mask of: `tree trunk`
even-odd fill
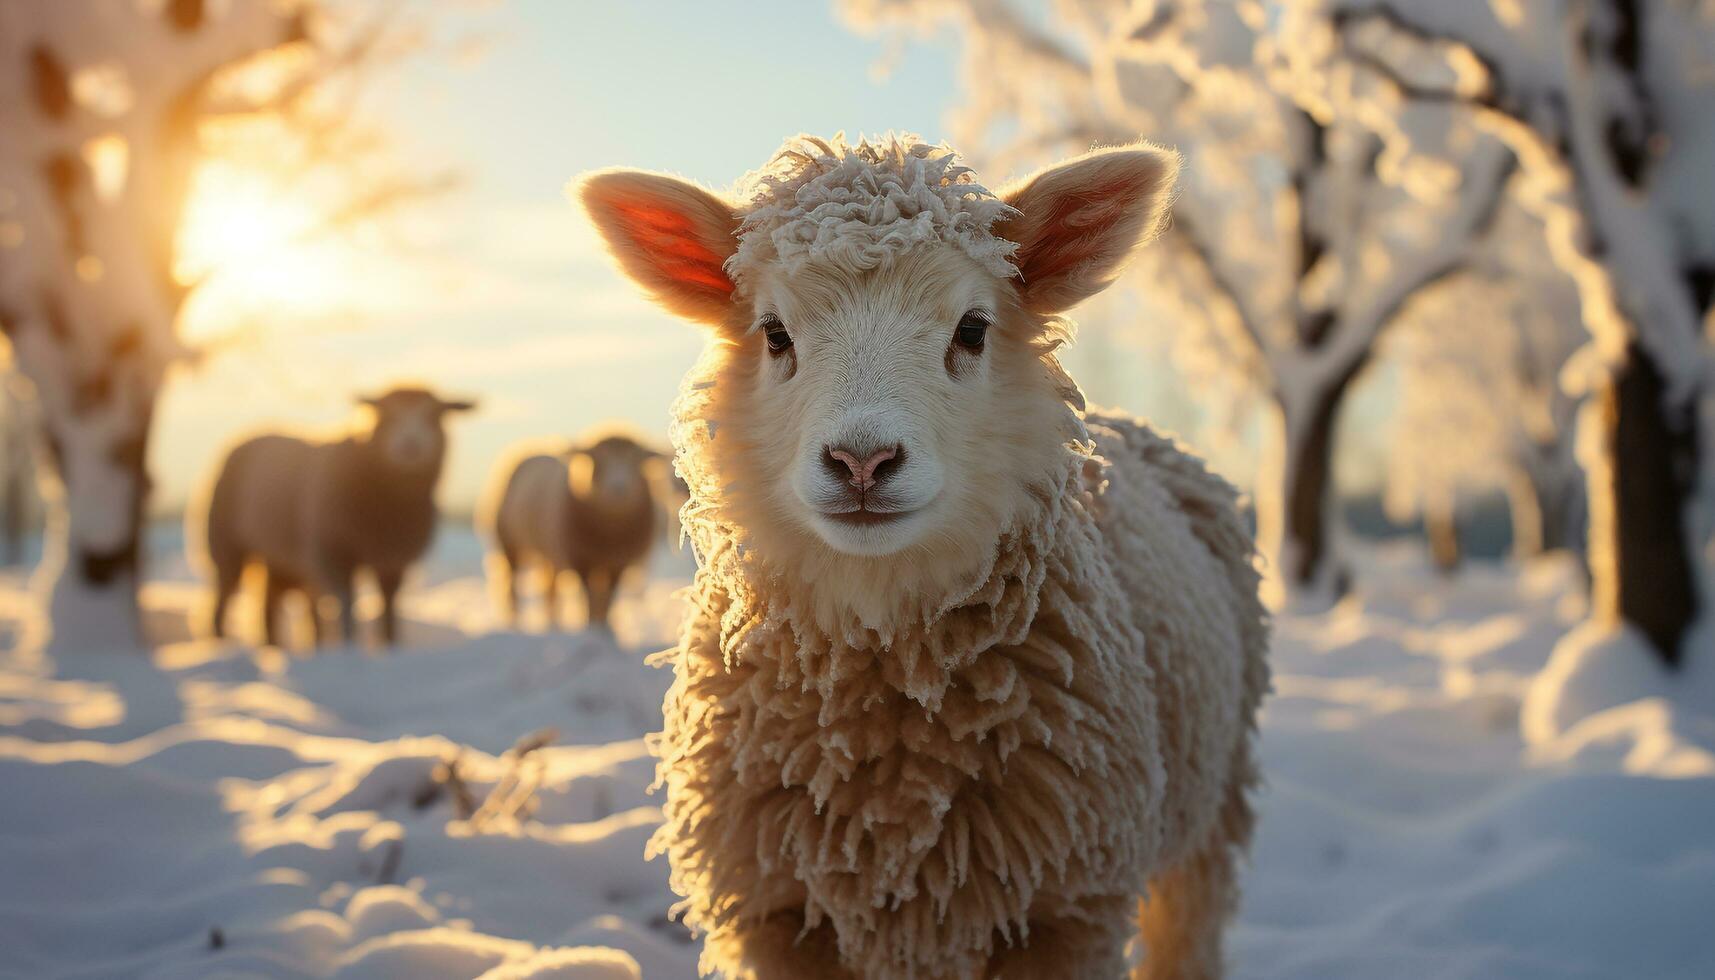
[[[0,537],[4,538],[0,546],[0,562],[8,566],[22,565],[24,558],[24,545],[28,527],[30,497],[28,487],[29,463],[24,457],[27,448],[8,431],[6,442],[5,472],[0,477]],[[14,420],[7,419],[7,424],[11,425]]]
[[[1333,477],[1337,414],[1350,380],[1350,375],[1321,390],[1303,392],[1301,405],[1288,398],[1277,399],[1277,418],[1280,431],[1260,479],[1257,497],[1259,537],[1277,580],[1271,598],[1277,605],[1299,597],[1318,603],[1333,603],[1349,589],[1349,576],[1335,549],[1334,536],[1336,499]]]
[[[1524,560],[1554,551],[1579,549],[1577,513],[1580,487],[1577,472],[1564,472],[1547,464],[1535,465],[1528,461],[1521,461],[1511,469],[1506,484],[1512,539],[1512,554],[1517,559]]]
[[[1437,570],[1446,576],[1456,571],[1462,560],[1462,553],[1458,531],[1456,500],[1451,493],[1434,493],[1425,502],[1423,514],[1424,526],[1432,560]]]
[[[4,406],[4,416],[0,418],[0,450],[5,454],[0,461],[5,470],[0,475],[0,540],[0,562],[8,566],[17,566],[23,564],[32,500],[28,484],[32,474],[31,444],[21,401],[10,383],[13,379],[0,376],[0,406]]]
[[[1623,622],[1642,632],[1670,668],[1681,661],[1681,639],[1700,612],[1688,510],[1698,480],[1698,431],[1694,404],[1674,409],[1666,401],[1663,375],[1635,341],[1627,350],[1625,359],[1599,389],[1586,424],[1596,424],[1597,457],[1587,460],[1590,511],[1589,546],[1596,615],[1611,623]]]
[[[77,653],[140,649],[146,645],[138,600],[143,561],[143,535],[150,482],[146,474],[147,440],[154,407],[154,391],[138,396],[78,413],[41,413],[40,427],[48,464],[39,475],[43,498],[49,505],[43,556],[33,583],[44,599],[48,616],[25,642],[50,653]]]
[[[1548,540],[1550,523],[1542,489],[1527,465],[1515,465],[1507,477],[1506,486],[1511,534],[1511,550],[1515,559],[1524,560],[1538,556],[1549,550]]]

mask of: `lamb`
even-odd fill
[[[873,142],[793,138],[730,199],[675,177],[620,169],[584,177],[575,190],[620,267],[667,309],[709,326],[712,338],[674,405],[676,464],[691,490],[681,517],[698,559],[690,619],[676,648],[656,656],[675,670],[656,747],[665,818],[651,849],[667,856],[686,922],[706,935],[701,970],[736,978],[1114,977],[1125,972],[1127,940],[1141,931],[1145,978],[1220,976],[1222,927],[1237,903],[1236,867],[1251,835],[1255,715],[1267,687],[1267,614],[1258,599],[1254,544],[1232,488],[1184,449],[1123,414],[1090,410],[1054,353],[1073,330],[1061,313],[1104,288],[1166,218],[1178,156],[1145,143],[1091,152],[991,194],[948,148],[894,135]]]
[[[211,632],[224,637],[227,608],[246,567],[254,563],[264,568],[263,630],[266,643],[280,644],[282,600],[293,591],[308,596],[317,645],[325,639],[317,599],[331,596],[346,644],[357,640],[353,603],[355,574],[362,568],[373,574],[382,599],[381,638],[389,647],[398,641],[396,599],[405,571],[428,551],[438,519],[433,493],[442,469],[446,443],[444,420],[448,414],[473,410],[474,401],[444,400],[421,388],[400,386],[379,397],[360,399],[373,415],[373,425],[336,442],[319,442],[278,434],[256,436],[231,450],[212,486],[203,527],[203,548],[215,582]]]
[[[555,455],[533,454],[516,463],[487,508],[484,521],[498,556],[494,575],[503,582],[509,619],[515,628],[519,621],[517,580],[524,564],[534,565],[540,572],[549,628],[558,627],[558,579],[563,572],[575,573],[583,587],[588,625],[606,630],[613,598],[626,573],[644,562],[656,537],[658,504],[652,491],[650,469],[663,455],[626,434],[590,436],[586,447]]]

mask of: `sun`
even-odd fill
[[[232,168],[215,165],[203,170],[194,186],[181,235],[181,277],[197,277],[225,264],[253,259],[259,254],[280,248],[308,231],[312,217],[301,203],[265,193],[258,178],[247,179]]]
[[[185,340],[204,340],[267,324],[329,315],[351,299],[349,246],[321,232],[325,217],[307,192],[284,191],[270,175],[249,171],[235,164],[213,161],[204,165],[195,177],[176,242],[174,276],[181,285],[195,287],[179,324]]]

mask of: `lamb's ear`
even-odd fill
[[[480,406],[475,399],[458,399],[452,400],[438,399],[442,413],[460,413],[473,411]]]
[[[995,225],[996,235],[1020,245],[1015,258],[1021,277],[1020,290],[1027,308],[1040,313],[1058,313],[1101,291],[1114,281],[1135,249],[1155,236],[1166,219],[1179,166],[1178,153],[1144,143],[1095,151],[1039,172],[1004,189],[1000,196],[1020,213]]]
[[[572,191],[580,200],[622,269],[663,306],[681,316],[711,324],[726,321],[735,287],[722,266],[736,249],[738,220],[731,205],[707,190],[675,177],[637,171],[618,170],[595,173],[577,182]]]

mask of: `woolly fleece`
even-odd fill
[[[909,133],[848,144],[841,133],[829,141],[804,135],[787,142],[764,167],[748,175],[741,184],[740,199],[746,203],[737,252],[725,263],[728,272],[742,289],[751,270],[776,259],[788,273],[810,260],[823,260],[854,269],[872,269],[918,244],[940,241],[956,245],[985,269],[1005,279],[1017,273],[1010,260],[1017,246],[990,233],[995,222],[1017,213],[978,182],[950,147],[927,144]]]

